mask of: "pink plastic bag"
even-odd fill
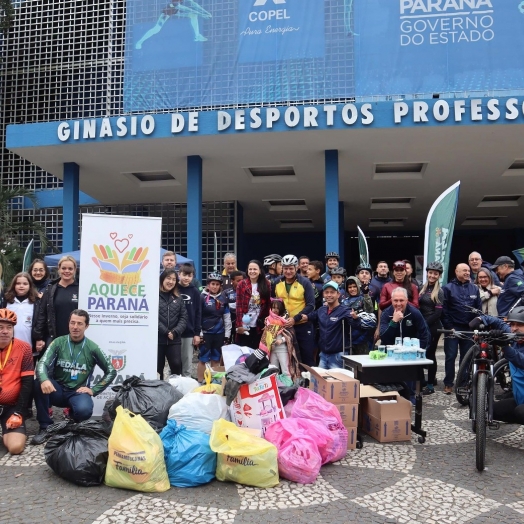
[[[288,403],[284,406],[284,410],[286,415],[288,418],[292,416],[292,410],[295,403],[295,400],[293,399],[291,400],[289,400]]]
[[[304,419],[318,422],[328,429],[333,438],[333,445],[324,453],[320,449],[323,461],[323,464],[339,460],[346,455],[347,449],[348,433],[342,422],[339,412],[335,405],[331,404],[316,393],[308,389],[303,388],[299,388],[295,396],[295,403],[293,407],[291,417]]]
[[[319,473],[322,463],[322,459],[318,443],[325,449],[332,440],[330,433],[319,423],[296,418],[277,421],[266,429],[265,439],[277,446],[279,471],[280,476],[289,480],[303,484],[311,483],[315,481]]]

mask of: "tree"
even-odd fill
[[[14,18],[14,8],[11,0],[0,0],[0,31],[5,34],[9,29],[11,25]]]
[[[0,186],[0,262],[3,268],[3,279],[7,284],[17,272],[21,271],[23,258],[26,246],[20,243],[22,236],[34,236],[40,243],[42,253],[47,250],[48,241],[46,237],[45,227],[36,220],[19,217],[13,211],[17,208],[17,201],[26,198],[30,200],[35,208],[37,204],[36,198],[33,192],[22,187],[12,187]],[[22,202],[18,206],[22,210]]]

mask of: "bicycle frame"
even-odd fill
[[[494,363],[493,358],[490,358],[489,352],[495,350],[489,344],[487,348],[482,348],[480,345],[478,346],[480,355],[475,357],[474,360],[472,376],[472,388],[470,398],[470,419],[476,422],[477,392],[477,387],[478,375],[482,373],[487,375],[488,387],[488,417],[487,422],[490,426],[493,422],[493,411],[494,389]]]

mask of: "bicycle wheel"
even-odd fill
[[[478,471],[483,471],[485,462],[486,436],[486,411],[487,393],[486,389],[487,385],[487,377],[485,373],[479,373],[477,381],[476,417],[476,467]]]
[[[507,398],[511,397],[512,393],[512,382],[510,369],[508,361],[505,359],[500,359],[494,366],[494,388],[495,398],[499,399],[503,398]]]
[[[455,383],[455,393],[457,400],[460,404],[465,406],[469,404],[469,400],[471,393],[472,370],[473,364],[473,359],[477,346],[473,345],[468,351],[460,364]]]

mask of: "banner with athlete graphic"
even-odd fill
[[[79,296],[79,307],[90,314],[90,325],[85,335],[100,346],[118,373],[113,385],[121,384],[128,376],[135,375],[150,379],[157,379],[156,363],[157,359],[159,283],[161,228],[161,218],[108,215],[82,214],[82,225]],[[95,399],[95,415],[101,415],[103,404],[115,394],[109,387]],[[92,377],[93,386],[101,378],[102,372],[97,368]]]
[[[356,97],[391,96],[429,98],[467,92],[485,94],[486,90],[503,92],[524,88],[524,69],[521,65],[524,48],[524,0],[143,0],[129,0],[126,4],[126,42],[124,84],[124,110],[129,111],[169,110],[210,106],[341,99]]]
[[[324,98],[347,98],[354,95],[352,18],[353,0],[279,0],[128,0],[127,11],[124,104],[126,112],[230,104],[309,100]]]

